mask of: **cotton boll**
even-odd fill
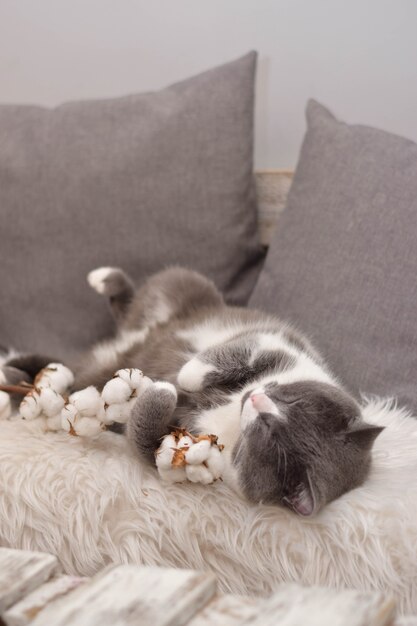
[[[139,388],[142,382],[143,377],[143,373],[141,370],[134,368],[126,368],[117,371],[115,375],[127,383],[132,390]]]
[[[33,391],[27,394],[20,404],[19,408],[19,412],[22,418],[29,420],[34,420],[40,415],[42,408],[40,401],[39,394]]]
[[[107,382],[104,387],[102,391],[102,397],[106,404],[124,403],[128,401],[131,395],[132,391],[128,384],[120,378],[116,377]]]
[[[211,472],[203,465],[186,465],[185,469],[186,471],[186,475],[189,480],[194,483],[209,484],[213,482],[213,478]]]
[[[51,386],[50,382],[51,378],[50,377],[52,374],[52,370],[53,369],[49,370],[46,368],[44,368],[37,374],[34,380],[34,383],[37,388],[43,387],[47,387]]]
[[[38,374],[35,379],[35,384],[36,388],[50,387],[59,393],[64,393],[71,384],[73,384],[74,379],[70,370],[61,364],[55,363],[51,363]]]
[[[50,417],[46,419],[46,427],[48,431],[60,431],[62,428],[62,422],[61,413],[57,414],[57,415]]]
[[[183,435],[185,436],[181,436],[178,442],[177,447],[179,449],[186,448],[190,448],[193,444],[192,438],[187,435]]]
[[[106,416],[105,405],[104,401],[101,397],[100,400],[97,411],[96,418],[99,422],[104,423],[105,421],[105,414]]]
[[[108,425],[113,424],[121,411],[125,403],[118,403],[114,404],[105,406],[103,413],[99,419],[103,424]]]
[[[95,418],[89,417],[82,417],[78,419],[75,425],[75,430],[76,434],[82,437],[91,437],[95,436],[99,434],[103,431],[103,427]]]
[[[61,411],[65,405],[65,401],[63,397],[51,388],[46,387],[39,390],[39,400],[42,411],[47,418],[54,416],[61,412]]]
[[[164,482],[171,483],[178,483],[186,481],[187,477],[185,468],[174,468],[166,469],[158,468],[159,475]]]
[[[126,403],[121,406],[123,406],[123,410],[121,411],[119,416],[115,421],[119,423],[127,423],[129,420],[132,413],[133,408],[136,403],[137,399],[136,397],[133,397]]]
[[[69,396],[69,402],[75,406],[80,414],[84,417],[96,417],[103,403],[99,391],[94,386],[90,386],[74,393]]]
[[[12,412],[11,406],[11,402],[10,397],[8,393],[3,391],[0,391],[0,420],[5,420],[9,418]]]
[[[119,403],[110,405],[106,407],[102,421],[106,424],[111,424],[115,422],[122,423],[126,423],[130,416],[132,408],[129,401],[126,403]]]
[[[160,448],[156,452],[155,460],[158,470],[163,469],[167,470],[172,468],[172,461],[174,456],[174,452],[176,448],[176,441],[174,435],[167,435],[162,441]]]
[[[51,388],[60,393],[64,393],[67,387],[66,382],[66,378],[59,373],[52,369],[45,368],[36,377],[34,382],[37,389],[46,388]]]
[[[211,473],[214,480],[220,478],[224,470],[224,458],[218,446],[214,445],[210,449],[208,459],[207,457],[206,463],[207,467]]]
[[[81,418],[75,406],[71,404],[67,404],[61,411],[61,425],[63,429],[67,432],[69,432],[73,430],[77,421]]]
[[[185,453],[185,457],[188,464],[196,465],[200,464],[208,458],[210,452],[211,442],[208,440],[203,440],[192,445],[189,450]]]
[[[74,376],[71,370],[67,367],[60,363],[51,363],[47,365],[47,368],[54,369],[58,375],[65,379],[66,383],[66,388],[71,387],[74,383]]]
[[[144,391],[154,384],[151,378],[147,377],[148,376],[143,376],[141,383],[138,388],[135,389],[134,393],[136,397],[138,397],[144,393]]]

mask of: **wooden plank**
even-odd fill
[[[278,590],[272,597],[261,604],[257,616],[251,616],[241,623],[248,626],[298,626],[303,623],[312,626],[390,626],[393,622],[395,611],[395,604],[392,598],[380,592],[372,592],[366,593],[354,590],[337,590],[315,587],[306,588],[294,584],[280,585]]]
[[[71,576],[62,576],[53,579],[45,583],[30,593],[16,604],[9,608],[2,616],[6,626],[26,626],[41,611],[51,602],[75,589],[81,584],[85,583],[89,579]]]
[[[216,596],[196,615],[191,620],[187,626],[239,626],[246,620],[259,614],[259,607],[263,600],[258,598],[243,596],[225,595],[227,596]]]
[[[216,591],[216,580],[212,574],[183,570],[171,570],[160,568],[144,568],[127,565],[117,567],[111,566],[79,588],[49,605],[35,617],[30,626],[130,626],[183,626],[200,609],[206,604]]]
[[[58,568],[58,562],[55,556],[43,553],[8,549],[9,548],[0,548],[0,615],[13,604],[46,581]]]

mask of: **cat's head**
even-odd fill
[[[350,395],[333,385],[314,381],[305,381],[282,385],[272,382],[248,392],[242,397],[241,433],[232,453],[232,462],[237,474],[239,488],[248,499],[257,503],[276,504],[288,507],[300,515],[308,516],[316,513],[327,503],[363,483],[369,471],[372,445],[376,437],[383,429],[366,423],[362,420],[360,407]]]

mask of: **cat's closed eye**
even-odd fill
[[[288,385],[283,388],[283,386],[273,382],[266,384],[265,389],[266,393],[277,403],[282,403],[287,405],[296,404],[302,400],[302,396],[299,394],[288,390]]]
[[[293,405],[299,403],[302,399],[298,397],[293,399],[291,398],[278,397],[276,400],[279,402],[281,402],[287,405]]]

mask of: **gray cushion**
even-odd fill
[[[356,392],[398,397],[399,401],[417,411],[417,145],[403,138],[366,126],[351,126],[337,121],[330,112],[316,102],[310,101],[307,108],[308,127],[287,205],[267,257],[266,264],[250,302],[252,306],[265,308],[293,321],[312,338],[318,348],[327,355],[331,366],[349,388]]]
[[[138,281],[169,264],[180,264],[202,271],[212,278],[225,293],[230,302],[243,303],[248,299],[260,268],[261,255],[257,234],[252,170],[255,52],[158,92],[109,100],[70,103],[51,109],[34,106],[0,106],[0,191],[1,225],[0,279],[2,301],[0,311],[0,344],[61,355],[86,346],[111,331],[111,320],[105,304],[87,285],[85,277],[89,270],[100,265],[122,266]]]

